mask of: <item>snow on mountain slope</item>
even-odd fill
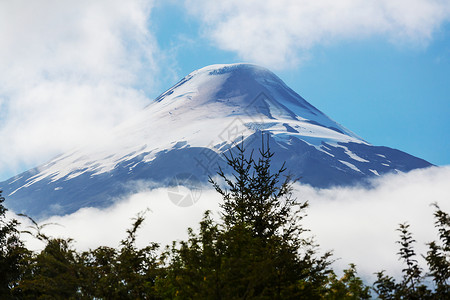
[[[302,177],[303,182],[320,187],[352,184],[370,177],[397,170],[404,171],[429,166],[427,162],[394,149],[372,146],[341,125],[330,119],[288,87],[276,76],[267,69],[248,64],[212,65],[191,73],[144,108],[140,114],[117,127],[110,137],[99,143],[64,154],[37,168],[26,172],[0,184],[8,200],[7,205],[16,211],[38,216],[69,213],[85,206],[109,206],[114,198],[137,190],[143,186],[166,185],[178,174],[190,174],[200,182],[206,182],[207,176],[215,174],[218,165],[224,166],[222,153],[232,150],[236,142],[243,138],[245,144],[251,148],[256,148],[261,144],[261,131],[271,140],[271,146],[276,154],[275,165],[286,161],[291,172]]]

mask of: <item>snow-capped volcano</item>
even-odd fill
[[[144,108],[140,114],[117,127],[109,138],[96,145],[92,145],[61,155],[41,166],[23,173],[0,184],[8,200],[6,205],[17,212],[24,212],[33,216],[69,213],[86,206],[107,206],[113,199],[147,186],[168,185],[181,173],[200,182],[206,182],[207,177],[216,173],[218,165],[224,166],[223,153],[233,150],[236,142],[243,140],[246,147],[257,148],[261,143],[261,133],[269,137],[271,147],[275,154],[274,164],[276,168],[286,160],[289,171],[306,183],[319,187],[354,184],[372,176],[394,171],[403,171],[430,166],[428,162],[394,149],[372,146],[347,129],[329,118],[288,87],[269,70],[250,64],[211,65],[191,73]]]

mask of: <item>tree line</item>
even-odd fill
[[[8,220],[0,190],[0,299],[368,299],[375,297],[382,299],[450,299],[449,279],[450,275],[450,216],[435,204],[435,227],[438,231],[439,240],[428,243],[428,252],[423,255],[430,271],[425,272],[421,269],[413,246],[415,242],[407,224],[399,224],[399,250],[397,254],[404,266],[402,279],[398,282],[384,271],[376,273],[377,279],[371,287],[358,276],[356,266],[352,264],[339,277],[332,268],[333,258],[331,252],[320,253],[317,245],[302,224],[308,204],[295,198],[293,194],[294,178],[286,174],[286,169],[284,165],[275,172],[270,171],[272,155],[269,145],[263,144],[256,156],[248,154],[243,144],[236,146],[237,152],[226,155],[226,160],[234,173],[228,177],[221,169],[218,173],[220,183],[210,178],[210,182],[222,198],[220,220],[214,220],[209,211],[205,212],[198,231],[188,228],[188,239],[162,248],[157,243],[150,243],[144,248],[136,247],[136,236],[145,216],[141,213],[135,217],[126,237],[117,248],[103,246],[87,251],[78,251],[73,248],[71,239],[52,238],[44,233],[43,226],[34,222],[34,235],[46,243],[42,251],[29,251],[21,239],[17,220]]]

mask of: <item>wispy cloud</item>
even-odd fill
[[[450,177],[450,167],[433,167],[428,169],[417,170],[404,174],[383,176],[374,182],[374,188],[368,189],[360,187],[346,188],[318,189],[296,183],[296,195],[299,200],[308,200],[310,205],[303,223],[315,237],[322,251],[334,250],[334,258],[340,258],[335,262],[336,269],[341,270],[347,267],[349,263],[355,263],[361,275],[370,281],[374,280],[374,272],[385,269],[399,277],[403,266],[397,259],[398,246],[395,242],[398,238],[397,228],[399,223],[408,222],[417,242],[417,253],[426,254],[426,243],[436,239],[436,231],[433,226],[433,208],[429,205],[436,201],[445,211],[450,212],[450,187],[447,182]],[[188,226],[198,230],[198,224],[205,210],[212,210],[217,218],[220,196],[213,190],[207,187],[193,206],[181,207],[174,204],[170,199],[170,194],[167,189],[161,188],[142,192],[117,202],[114,206],[106,209],[84,208],[70,215],[59,217],[52,217],[41,222],[57,223],[63,226],[49,226],[44,229],[45,233],[55,237],[73,237],[77,249],[87,249],[105,245],[116,247],[126,235],[125,230],[130,227],[132,218],[139,212],[150,208],[145,223],[138,233],[138,245],[143,246],[150,242],[158,242],[165,246],[175,240],[186,239]],[[44,244],[28,237],[30,248],[39,249]],[[423,259],[417,258],[424,265]]]
[[[326,44],[341,40],[358,39],[376,36],[384,37],[392,42],[425,45],[433,38],[433,33],[445,22],[450,21],[450,5],[449,1],[433,0],[393,0],[371,1],[359,0],[337,1],[296,0],[242,1],[238,0],[224,1],[198,0],[186,0],[186,5],[189,11],[203,22],[205,34],[219,46],[223,49],[236,52],[242,59],[262,64],[274,68],[283,68],[292,66],[308,56],[308,50],[315,46]]]
[[[33,164],[76,145],[97,140],[107,134],[111,127],[143,107],[147,101],[146,92],[155,86],[158,71],[163,59],[150,29],[149,15],[154,1],[58,1],[44,0],[28,2],[30,1],[1,1],[0,6],[0,106],[1,115],[0,136],[3,145],[9,145],[0,149],[0,168],[10,168],[19,163]]]

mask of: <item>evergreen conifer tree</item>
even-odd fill
[[[210,177],[210,181],[223,198],[220,223],[216,223],[207,212],[201,224],[200,232],[197,234],[190,230],[190,238],[178,248],[173,248],[166,253],[170,260],[168,271],[169,284],[165,282],[165,290],[172,293],[166,297],[191,298],[237,299],[297,299],[301,297],[309,299],[320,299],[330,271],[329,253],[320,256],[312,239],[302,236],[306,230],[300,223],[308,202],[298,202],[293,196],[292,189],[293,179],[289,176],[283,176],[286,169],[284,165],[274,173],[271,161],[273,155],[267,141],[263,141],[257,160],[253,157],[253,153],[247,154],[243,144],[235,146],[236,155],[230,151],[225,160],[234,172],[230,177],[221,170],[217,173],[225,185],[225,187]]]

